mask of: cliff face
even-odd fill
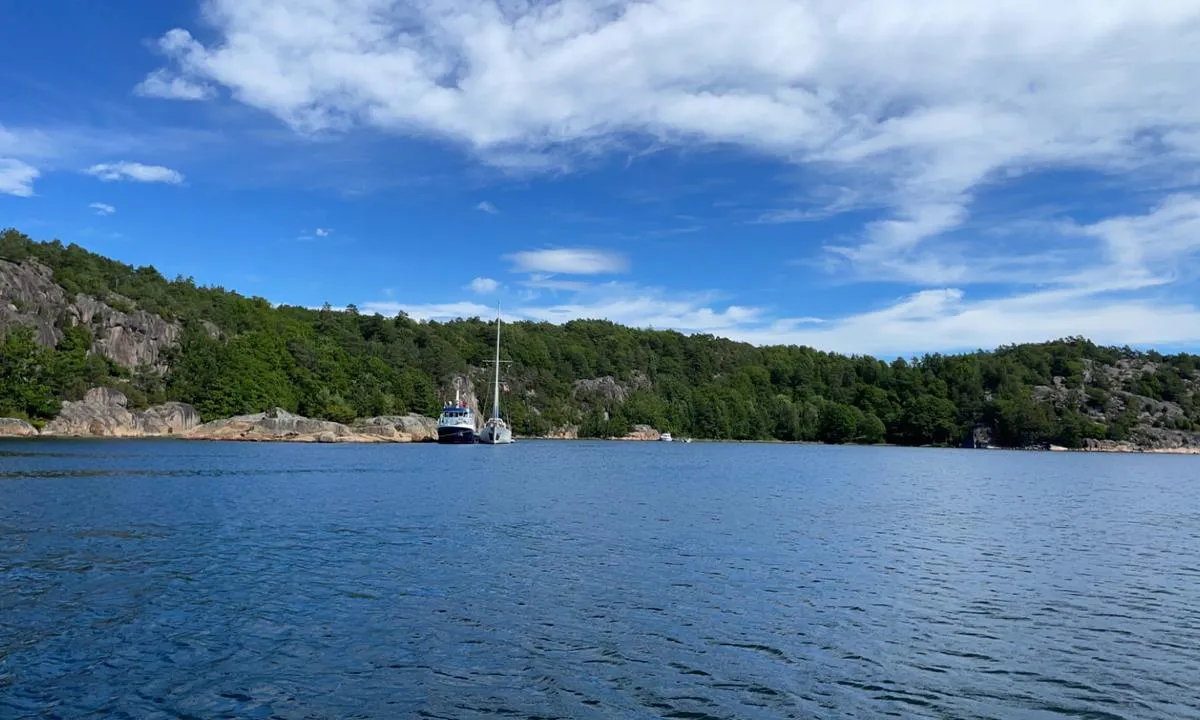
[[[47,346],[54,346],[63,338],[62,328],[80,325],[86,326],[93,334],[92,352],[130,369],[146,366],[163,373],[166,369],[163,353],[180,339],[182,326],[142,310],[127,312],[99,299],[81,294],[71,297],[54,281],[52,270],[35,260],[26,260],[18,264],[0,259],[0,331],[13,325],[26,325],[35,328],[38,341]],[[127,299],[114,295],[106,300],[120,305],[133,306]]]

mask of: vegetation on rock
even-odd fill
[[[594,319],[557,325],[522,322],[506,325],[504,351],[514,363],[506,373],[505,409],[515,430],[522,435],[560,434],[576,425],[580,436],[623,436],[636,424],[700,438],[805,440],[837,443],[962,444],[985,428],[995,444],[1018,447],[1048,443],[1079,448],[1090,439],[1129,440],[1154,430],[1200,431],[1200,357],[1101,347],[1081,338],[955,355],[933,354],[888,362],[797,347],[757,347],[711,336],[633,329]],[[478,374],[492,352],[494,327],[478,318],[441,323],[336,310],[281,307],[219,288],[198,286],[191,278],[166,279],[151,267],[134,268],[71,245],[37,243],[12,229],[0,233],[0,261],[19,263],[34,260],[52,268],[54,281],[69,293],[112,298],[183,325],[182,339],[165,353],[167,371],[122,367],[96,354],[88,330],[61,318],[63,336],[55,348],[42,347],[31,329],[15,325],[0,329],[0,415],[43,421],[55,415],[63,399],[77,400],[88,387],[107,384],[127,394],[131,409],[175,399],[196,406],[204,421],[280,408],[309,417],[349,423],[353,418],[437,412],[438,390],[456,376]]]

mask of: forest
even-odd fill
[[[539,436],[572,425],[585,437],[621,436],[637,423],[695,438],[943,445],[962,445],[979,426],[989,428],[995,443],[1016,448],[1050,443],[1078,448],[1087,438],[1125,440],[1140,423],[1182,430],[1200,430],[1199,357],[1098,346],[1081,337],[953,355],[932,354],[889,361],[791,346],[758,347],[713,336],[628,328],[599,319],[562,324],[519,322],[504,325],[505,412],[518,435]],[[11,228],[0,233],[0,259],[16,263],[32,258],[52,269],[55,282],[72,297],[77,293],[94,296],[120,311],[145,310],[182,325],[182,340],[168,351],[166,372],[120,366],[90,351],[93,339],[87,326],[63,326],[63,339],[53,348],[38,344],[31,329],[16,323],[0,328],[0,415],[42,422],[56,414],[62,400],[77,400],[90,387],[106,384],[123,390],[137,407],[175,399],[194,405],[207,420],[279,407],[307,416],[347,422],[355,418],[410,412],[437,414],[440,389],[455,375],[478,374],[493,351],[494,326],[479,317],[439,323],[326,308],[275,307],[266,300],[198,284],[189,277],[165,278],[152,267],[133,267],[62,242],[37,242]],[[1178,411],[1156,415],[1146,409],[1167,402]]]

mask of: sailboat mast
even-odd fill
[[[493,418],[499,418],[500,394],[500,385],[499,381],[500,369],[500,327],[501,323],[500,310],[498,305],[498,310],[496,326],[495,374],[494,389]]]

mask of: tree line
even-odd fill
[[[1125,440],[1141,421],[1187,430],[1200,430],[1200,399],[1195,390],[1200,358],[1098,346],[1080,337],[955,355],[932,354],[888,361],[791,346],[757,347],[709,335],[634,329],[598,319],[558,324],[519,322],[505,326],[504,353],[513,363],[506,371],[505,412],[518,434],[536,436],[573,424],[582,436],[619,436],[638,423],[697,438],[951,445],[967,441],[977,427],[988,427],[998,444],[1017,447],[1047,443],[1076,447],[1089,438]],[[141,308],[183,325],[183,339],[167,353],[168,372],[123,368],[88,352],[92,339],[86,327],[63,327],[63,338],[54,349],[40,346],[28,328],[7,327],[0,343],[0,414],[42,421],[56,414],[62,399],[77,399],[90,387],[104,383],[124,390],[135,407],[174,399],[195,405],[205,420],[279,407],[308,416],[346,422],[355,418],[409,412],[435,414],[439,391],[453,376],[479,372],[493,351],[494,327],[478,318],[433,323],[347,310],[282,307],[180,276],[170,281],[151,267],[133,267],[60,242],[39,243],[14,230],[0,231],[0,258],[18,262],[32,257],[50,267],[66,292],[93,295],[122,310]],[[611,376],[619,392],[594,392],[576,381]],[[1147,403],[1173,403],[1180,412],[1155,415]]]

